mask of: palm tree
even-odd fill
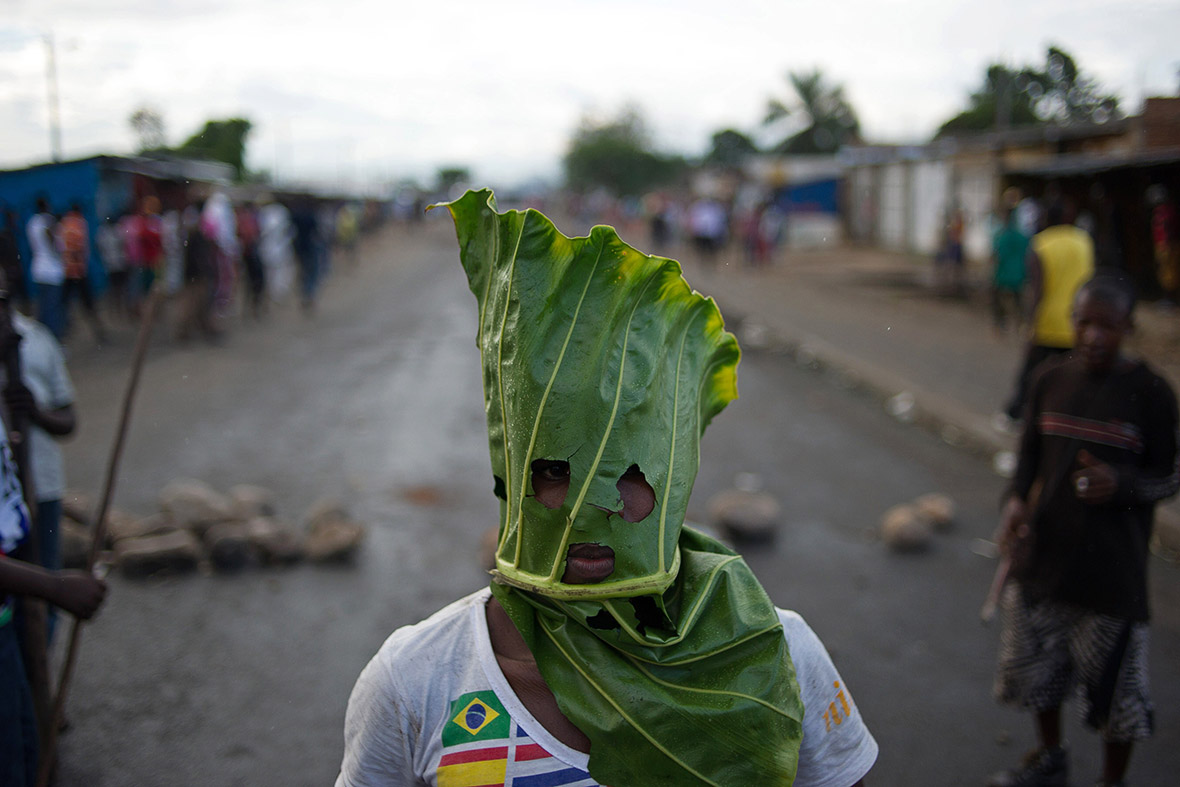
[[[829,85],[822,72],[817,68],[807,72],[791,72],[786,76],[794,94],[789,104],[773,97],[769,102],[763,125],[781,125],[784,120],[802,118],[807,123],[803,129],[786,137],[772,148],[774,152],[787,154],[834,153],[843,145],[859,139],[859,122],[855,112],[844,96],[842,85]]]

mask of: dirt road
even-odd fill
[[[367,240],[358,267],[334,271],[314,319],[287,304],[261,323],[240,322],[222,346],[178,346],[162,332],[147,364],[116,502],[125,510],[154,511],[157,492],[172,478],[194,476],[223,489],[239,482],[275,489],[281,514],[295,523],[322,496],[339,497],[371,530],[355,567],[310,566],[133,581],[114,574],[110,602],[86,633],[69,711],[74,726],[62,741],[61,786],[331,784],[340,762],[344,708],[356,674],[393,628],[418,619],[486,582],[476,558],[481,533],[495,518],[474,335],[475,313],[447,224],[435,220],[415,232],[393,228]],[[709,496],[731,485],[736,472],[756,472],[785,508],[776,542],[746,554],[776,603],[802,611],[827,643],[883,749],[870,781],[877,786],[978,784],[991,771],[1016,759],[1028,737],[1025,720],[992,704],[988,695],[995,632],[981,628],[976,615],[995,562],[978,555],[977,539],[990,536],[1001,483],[984,460],[885,416],[877,401],[772,351],[747,350],[740,371],[741,398],[709,428],[689,517],[703,521]],[[81,429],[66,451],[71,486],[97,491],[115,422],[131,342],[128,328],[115,346],[93,351],[82,336],[70,347]],[[959,502],[959,524],[924,556],[890,555],[873,536],[879,515],[886,507],[938,489]],[[1178,572],[1153,565],[1157,618],[1152,657],[1161,731],[1180,726],[1180,614],[1162,604],[1180,591]],[[1132,772],[1140,784],[1180,771],[1180,753],[1156,742],[1144,748]],[[1096,772],[1091,742],[1071,727],[1080,782]]]

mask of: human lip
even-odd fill
[[[594,584],[604,580],[614,571],[614,551],[609,547],[593,543],[574,543],[567,551],[566,567],[562,580],[565,584]]]

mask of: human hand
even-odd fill
[[[6,385],[3,390],[3,398],[8,411],[14,418],[23,419],[31,421],[36,417],[37,407],[33,394],[21,381],[17,380]]]
[[[1025,501],[1017,497],[1010,497],[1006,503],[1001,514],[1001,518],[994,537],[1002,555],[1011,558],[1014,554],[1027,539],[1029,534],[1028,519],[1028,507]]]
[[[1112,499],[1117,490],[1118,474],[1114,467],[1096,458],[1084,450],[1079,450],[1077,460],[1081,468],[1072,474],[1071,478],[1076,496],[1085,503],[1092,505],[1104,503]]]
[[[49,601],[78,618],[84,620],[91,618],[103,601],[107,590],[106,582],[83,571],[68,570],[55,572],[54,591]]]

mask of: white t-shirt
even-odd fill
[[[47,238],[47,234],[52,237],[55,220],[49,213],[39,213],[29,219],[26,230],[32,256],[30,267],[31,278],[34,282],[51,285],[60,285],[64,280],[64,265],[53,241]]]
[[[60,345],[49,330],[39,322],[18,313],[13,313],[13,325],[21,336],[20,349],[22,380],[31,392],[38,407],[43,410],[52,410],[72,405],[75,399],[75,391],[68,373]],[[33,425],[30,431],[29,450],[31,476],[37,501],[42,502],[62,499],[65,492],[65,476],[62,450],[58,440],[40,428]],[[6,372],[0,367],[0,389],[6,382]]]
[[[509,685],[494,656],[484,613],[491,589],[485,588],[444,608],[423,622],[395,630],[362,672],[350,697],[345,727],[345,755],[336,787],[366,787],[374,785],[428,785],[435,787],[502,785],[509,787],[592,787],[597,784],[588,773],[588,755],[569,748],[547,732],[531,715]],[[796,787],[848,787],[867,774],[879,750],[820,640],[797,613],[779,610],[805,709]]]

